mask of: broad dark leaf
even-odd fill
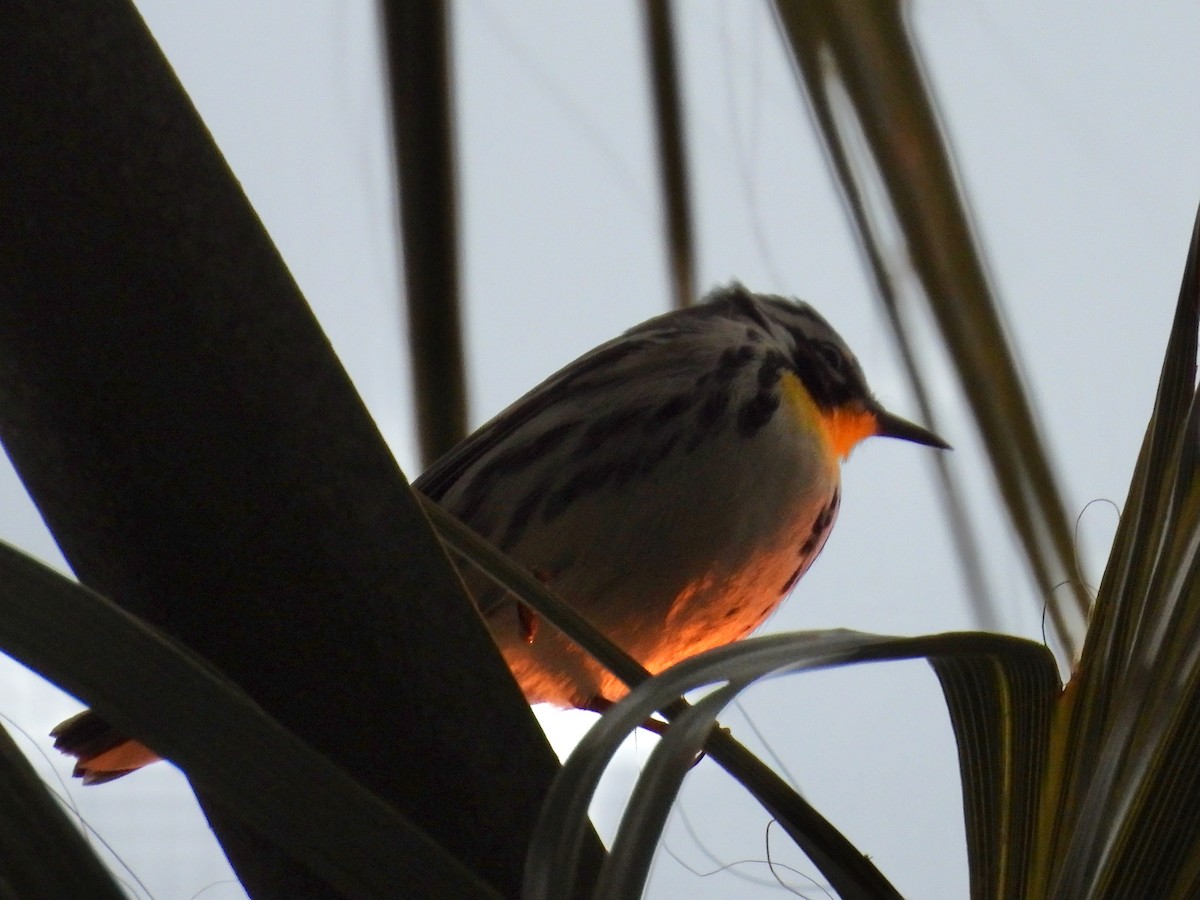
[[[81,698],[116,727],[137,736],[161,755],[178,763],[196,784],[251,826],[350,897],[389,897],[397,884],[409,885],[415,895],[493,898],[498,895],[419,828],[270,717],[233,684],[195,656],[108,601],[6,545],[0,543],[0,648],[65,690]]]
[[[0,795],[5,799],[0,811],[0,894],[17,898],[46,898],[85,897],[100,900],[123,900],[126,896],[90,848],[80,832],[7,734],[0,728]]]

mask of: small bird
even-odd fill
[[[736,283],[715,290],[699,305],[655,317],[581,357],[529,392],[434,463],[413,485],[523,565],[653,674],[697,653],[738,640],[758,628],[786,598],[823,548],[839,510],[841,462],[860,441],[874,434],[949,449],[937,435],[884,410],[870,392],[859,364],[842,339],[810,305],[776,296],[755,294]],[[601,710],[626,692],[625,685],[553,628],[539,628],[537,615],[470,566],[461,574],[528,702]],[[156,759],[151,751],[115,732],[88,710],[55,728],[56,747],[79,758],[75,774],[91,784],[113,779]]]

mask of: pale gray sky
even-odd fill
[[[1200,8],[1183,2],[1142,5],[930,0],[913,4],[914,22],[1007,315],[1074,514],[1097,497],[1121,504],[1152,398],[1200,187],[1200,117],[1195,115]],[[666,287],[637,5],[465,0],[454,7],[458,72],[466,303],[473,422],[479,423],[578,353],[666,307]],[[275,240],[406,471],[416,473],[391,218],[390,181],[371,2],[142,0],[138,4]],[[679,5],[703,285],[738,278],[753,288],[803,296],[822,310],[854,347],[881,399],[902,414],[916,415],[770,20],[760,3],[692,0]],[[967,893],[954,749],[934,678],[921,663],[790,678],[755,693],[745,706],[807,793],[911,898],[955,898]],[[971,623],[932,482],[927,450],[882,440],[859,449],[846,467],[840,521],[822,557],[768,628],[774,630],[838,627],[907,634],[969,628]],[[159,900],[237,898],[221,857],[177,772],[162,765],[100,789],[69,788],[80,810]],[[690,775],[682,805],[707,849],[725,863],[764,859],[766,816],[708,765]],[[985,513],[987,561],[1009,631],[1037,638],[1039,613],[1001,519]],[[3,712],[29,731],[43,752],[49,727],[77,706],[6,664]],[[949,378],[934,387],[943,406],[941,429],[981,511],[996,505],[973,432]],[[0,470],[0,537],[50,562],[60,559],[12,473]],[[665,855],[658,863],[651,897],[785,896],[720,874],[701,879]],[[1113,508],[1097,503],[1081,518],[1080,537],[1094,583],[1116,520]],[[678,821],[669,830],[669,849],[699,871],[717,868]],[[547,718],[560,745],[587,716],[554,713]],[[814,874],[775,834],[772,858]],[[621,758],[612,793],[629,777],[645,744]],[[745,861],[734,870],[770,881],[765,865]],[[789,882],[806,896],[820,896],[798,875]],[[611,823],[616,796],[597,811]]]

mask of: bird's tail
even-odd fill
[[[123,776],[160,759],[151,750],[119,733],[98,715],[90,710],[86,710],[60,723],[50,734],[55,740],[55,748],[77,759],[73,775],[81,779],[85,785],[100,784]]]

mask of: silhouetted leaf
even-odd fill
[[[999,315],[928,91],[901,17],[901,4],[874,0],[776,0],[777,17],[836,174],[919,397],[924,397],[923,378],[904,320],[920,311],[932,312],[984,440],[998,484],[1058,639],[1071,660],[1078,651],[1090,601],[1076,577],[1073,536],[1056,482]],[[963,506],[950,500],[956,539],[964,535]],[[979,566],[968,561],[968,579],[982,599]],[[889,265],[898,245],[906,251],[901,266]],[[1065,585],[1074,605],[1064,605],[1059,585]],[[921,409],[933,424],[926,400]],[[985,622],[989,614],[985,605],[979,613]],[[959,545],[971,555],[973,545]],[[941,483],[952,484],[944,472]]]
[[[195,656],[103,598],[6,545],[0,543],[0,648],[88,704],[115,727],[135,735],[159,754],[178,763],[193,781],[237,816],[350,897],[387,898],[402,883],[416,895],[494,898],[496,893],[409,820],[272,719],[231,682]]]

